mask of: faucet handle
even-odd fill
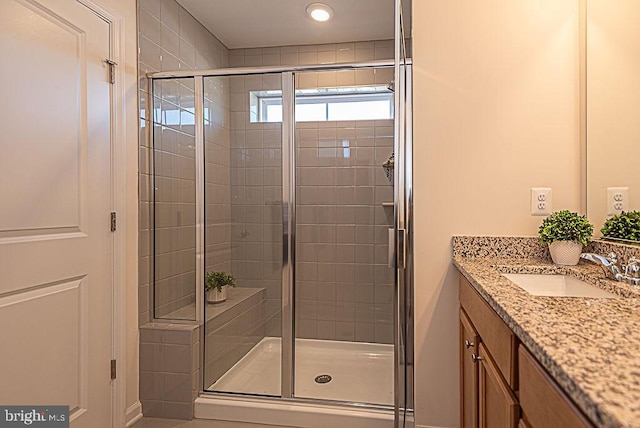
[[[635,274],[639,272],[640,272],[640,259],[639,259],[635,257],[631,257],[627,262],[627,264],[625,267],[625,275]]]

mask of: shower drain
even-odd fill
[[[324,384],[330,382],[332,379],[333,378],[329,375],[327,374],[323,374],[315,377],[315,382],[320,384]]]

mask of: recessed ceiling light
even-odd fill
[[[328,21],[333,15],[333,9],[329,6],[325,4],[321,3],[312,3],[307,6],[306,11],[307,15],[312,19],[316,21],[323,22]]]

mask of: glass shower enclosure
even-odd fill
[[[396,39],[381,47],[395,53],[395,58],[384,61],[297,66],[254,67],[193,71],[151,73],[148,109],[152,109],[153,267],[153,318],[200,324],[199,376],[203,395],[250,397],[279,402],[325,404],[393,412],[396,426],[404,426],[413,414],[413,348],[411,68],[402,23],[402,1],[396,0]],[[225,288],[226,295],[205,292],[208,275],[232,275],[234,284]]]
[[[406,184],[390,166],[407,156],[407,138],[398,134],[399,111],[405,112],[404,88],[410,81],[395,78],[393,62],[301,67],[296,69],[231,69],[187,76],[158,75],[152,79],[154,107],[155,318],[197,321],[203,324],[201,374],[203,391],[350,404],[403,411],[412,407],[407,378],[409,315],[404,309],[411,297],[408,279],[398,276],[398,261],[406,266],[404,245],[397,220],[408,197],[397,189]],[[205,273],[224,272],[236,278],[224,302],[209,303],[204,292]],[[399,67],[404,76],[410,75],[410,64]]]

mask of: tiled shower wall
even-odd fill
[[[387,266],[388,242],[388,229],[393,223],[393,207],[382,207],[383,202],[393,202],[393,188],[387,179],[381,166],[393,152],[393,120],[388,120],[370,121],[303,122],[296,125],[297,148],[297,254],[296,301],[297,337],[365,342],[393,343],[392,269]]]
[[[208,77],[203,80],[204,88],[204,100],[205,118],[204,122],[205,170],[205,267],[205,271],[231,271],[231,200],[230,135],[229,84],[228,78],[222,77]]]
[[[305,338],[392,343],[392,272],[386,266],[388,229],[392,222],[392,208],[383,208],[381,203],[393,201],[393,191],[381,166],[393,151],[393,120],[376,121],[316,122],[298,123],[296,132],[298,168],[296,172],[298,198],[297,239],[297,336]],[[259,77],[238,77],[231,81],[232,234],[233,252],[232,270],[241,285],[266,288],[267,310],[270,316],[278,313],[280,305],[281,241],[281,126],[273,123],[248,123],[249,90],[280,89],[280,75]],[[294,65],[393,59],[393,40],[355,43],[230,50],[230,66]],[[298,88],[310,88],[375,84],[386,85],[394,78],[392,69],[370,69],[298,74]],[[279,319],[276,315],[266,335],[279,336]]]
[[[268,320],[266,324],[266,336],[280,336],[281,283],[282,259],[282,128],[280,123],[249,123],[249,92],[255,90],[281,89],[281,76],[277,75],[238,76],[230,77],[231,139],[231,163],[232,257],[232,273],[238,280],[239,287],[265,288],[264,299],[263,316]]]
[[[394,60],[394,40],[381,40],[373,41],[331,44],[290,46],[243,49],[233,49],[229,51],[231,67],[251,67],[264,66],[325,64],[359,62],[378,60]],[[341,74],[350,74],[345,71]]]
[[[158,210],[156,219],[160,222],[156,248],[158,252],[156,272],[159,276],[156,298],[157,316],[161,317],[194,300],[195,185],[193,125],[188,121],[193,101],[193,85],[182,79],[183,85],[172,84],[162,93],[164,110],[180,111],[180,122],[164,120],[164,125],[156,124],[157,173]],[[174,0],[139,0],[138,5],[141,128],[140,141],[140,220],[139,241],[140,253],[139,286],[139,324],[145,324],[153,315],[150,298],[150,289],[153,276],[151,258],[153,247],[152,226],[153,222],[151,169],[152,149],[147,133],[152,118],[146,108],[149,91],[145,74],[154,71],[208,69],[228,66],[228,49]],[[204,125],[208,137],[206,145],[208,169],[218,171],[207,174],[207,188],[218,195],[215,212],[220,214],[210,218],[207,226],[221,233],[209,234],[212,238],[207,242],[208,260],[219,260],[222,267],[230,258],[230,214],[229,196],[230,186],[228,169],[229,163],[228,90],[214,86],[206,87],[208,95],[205,106],[209,112],[216,112],[216,119]],[[156,122],[163,122],[158,116]]]
[[[155,215],[155,294],[156,316],[161,317],[190,304],[194,300],[195,268],[195,195],[196,191],[195,170],[195,132],[193,108],[194,102],[194,90],[193,79],[159,81],[154,87],[154,127]],[[180,315],[186,318],[193,318],[192,310]]]

